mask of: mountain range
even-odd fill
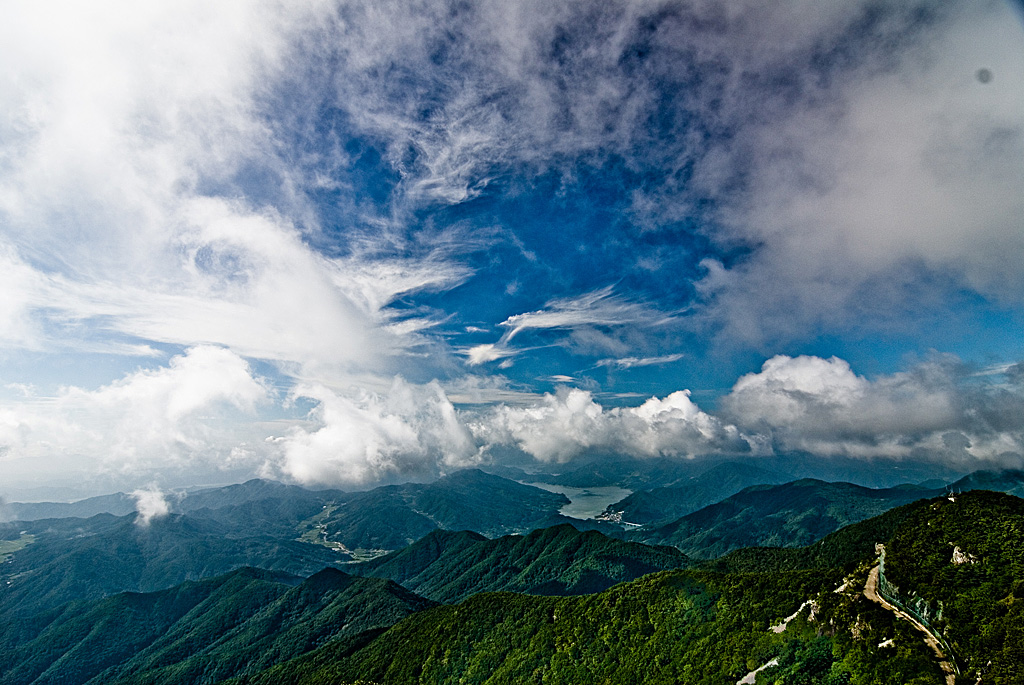
[[[743,487],[745,479],[769,478],[778,472],[744,474],[732,463],[686,479],[706,492],[743,489],[674,520],[672,506],[687,506],[684,485],[631,501],[647,507],[672,489],[666,516],[639,527],[562,516],[567,497],[471,468],[430,484],[388,486],[363,492],[313,491],[263,480],[188,493],[173,500],[174,514],[144,520],[134,513],[0,523],[0,683],[487,682],[631,682],[629,673],[646,672],[645,682],[733,682],[763,666],[752,678],[789,683],[942,682],[942,674],[912,628],[860,595],[879,542],[886,543],[888,578],[908,600],[939,616],[959,669],[1010,684],[1024,646],[1020,578],[1024,577],[1022,499],[973,489],[988,487],[1020,493],[1024,472],[977,472],[936,489],[932,483],[879,489],[808,479]]]

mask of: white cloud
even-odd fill
[[[920,456],[964,462],[973,459],[1020,459],[1024,452],[1024,397],[1018,389],[967,383],[969,376],[957,360],[947,358],[921,364],[911,370],[870,380],[854,373],[846,361],[834,358],[776,356],[766,361],[761,371],[740,377],[729,394],[721,400],[722,414],[747,434],[759,436],[778,451],[801,450],[820,455],[879,456]]]
[[[171,359],[166,367],[134,372],[115,382],[94,390],[66,386],[55,398],[27,397],[0,407],[0,471],[6,472],[8,480],[60,476],[87,476],[99,473],[130,475],[194,468],[214,471],[225,465],[229,451],[242,440],[234,423],[239,413],[251,415],[269,398],[264,384],[253,376],[248,364],[234,353],[221,348],[199,346]]]
[[[148,527],[152,520],[169,515],[170,507],[163,492],[154,485],[146,489],[138,489],[131,493],[136,501],[137,516],[135,522],[139,527]]]
[[[457,262],[443,232],[435,249],[426,244],[417,252],[396,250],[391,234],[354,241],[350,253],[329,257],[317,253],[303,239],[320,229],[305,192],[316,184],[306,160],[294,160],[272,111],[276,88],[287,86],[296,66],[319,57],[300,53],[334,13],[333,3],[226,2],[80,3],[53,0],[10,7],[0,31],[0,61],[9,66],[0,76],[0,269],[6,299],[0,310],[4,341],[26,348],[83,347],[120,354],[133,352],[120,341],[124,336],[183,345],[210,343],[227,346],[239,353],[299,367],[308,366],[342,376],[353,371],[388,367],[441,317],[417,311],[402,318],[385,308],[403,293],[451,288],[472,274]],[[78,326],[95,332],[85,344],[63,333]],[[319,94],[306,90],[301,96],[314,103]]]
[[[284,449],[279,468],[284,475],[305,484],[346,485],[370,483],[393,478],[430,478],[442,472],[476,463],[477,451],[471,435],[462,423],[450,401],[437,383],[416,386],[397,378],[385,394],[355,389],[353,396],[341,395],[321,385],[306,385],[296,388],[293,393],[296,398],[306,398],[317,403],[311,414],[312,428],[297,427],[277,442]]]
[[[512,407],[503,405],[482,413],[469,422],[474,434],[483,444],[514,446],[542,461],[566,461],[587,452],[628,454],[634,456],[654,456],[659,455],[690,456],[713,453],[746,453],[751,448],[736,429],[703,412],[690,400],[688,391],[677,391],[662,399],[652,397],[638,407],[606,409],[596,402],[589,391],[563,388],[555,394],[545,394],[541,401],[529,406]]]
[[[726,269],[711,261],[702,288],[711,303],[707,314],[723,327],[722,338],[757,344],[804,335],[808,330],[908,325],[906,311],[943,311],[947,299],[962,287],[1005,302],[1024,302],[1024,270],[1016,256],[1024,251],[1024,105],[1024,29],[1009,2],[985,2],[945,8],[920,25],[906,24],[898,52],[885,47],[884,31],[898,27],[899,12],[876,30],[879,36],[862,35],[852,69],[836,70],[825,79],[811,80],[811,71],[789,100],[765,103],[759,116],[740,122],[738,134],[698,163],[695,183],[722,201],[717,239],[755,246],[751,255]],[[742,193],[722,194],[721,189],[739,168],[745,173]],[[982,66],[996,75],[990,83],[981,83],[975,75]]]
[[[616,351],[624,350],[626,345],[602,333],[594,327],[619,327],[633,324],[654,327],[663,325],[673,320],[673,316],[658,311],[652,307],[614,294],[614,287],[609,286],[577,296],[550,300],[543,309],[511,316],[499,325],[509,330],[495,343],[478,345],[464,351],[472,366],[516,355],[520,352],[509,345],[512,339],[523,331],[538,330],[563,330],[572,331],[574,341],[584,347]]]
[[[637,358],[638,357],[627,357],[615,359],[603,359],[596,363],[600,366],[614,366],[621,369],[657,365],[668,364],[682,359],[685,355],[681,353],[676,353],[662,356]]]

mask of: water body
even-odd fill
[[[604,511],[607,506],[620,500],[633,493],[630,490],[616,486],[608,486],[585,488],[580,488],[542,483],[524,483],[551,492],[563,493],[571,502],[560,509],[562,515],[579,519],[591,519]]]

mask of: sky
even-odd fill
[[[806,453],[819,457],[925,459],[967,470],[978,464],[1024,465],[1024,11],[1018,1],[926,2],[493,1],[103,1],[14,0],[0,28],[0,493],[11,497],[230,482],[258,475],[308,485],[358,488],[500,463],[556,468],[599,455],[690,459]]]

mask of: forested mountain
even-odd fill
[[[687,480],[671,486],[639,491],[607,507],[604,518],[643,525],[669,521],[682,517],[737,493],[746,488],[754,485],[783,483],[792,480],[788,475],[751,465],[734,462],[726,462]]]
[[[94,599],[124,591],[148,592],[167,588],[184,581],[215,576],[246,565],[307,576],[327,566],[336,566],[353,558],[344,549],[399,548],[439,527],[469,529],[491,535],[533,529],[551,520],[568,500],[563,496],[470,469],[432,483],[384,487],[365,492],[315,491],[261,480],[191,493],[174,505],[188,513],[157,517],[145,524],[134,514],[119,517],[103,514],[85,519],[67,518],[0,524],[0,538],[19,543],[7,546],[15,550],[0,569],[0,615],[35,613],[75,599]]]
[[[781,485],[753,486],[721,501],[665,525],[630,532],[629,538],[651,544],[673,545],[693,558],[710,559],[742,547],[765,546],[791,547],[809,544],[842,527],[882,513],[894,507],[945,492],[913,486],[903,486],[886,489],[871,489],[847,483],[829,483],[808,478]]]
[[[165,591],[146,594],[123,593],[98,601],[73,603],[46,615],[9,623],[1,629],[0,669],[5,683],[178,683],[215,682],[237,675],[257,672],[331,642],[338,644],[376,628],[386,627],[432,603],[387,580],[354,577],[328,568],[305,580],[245,567],[214,579],[187,583]]]
[[[350,655],[329,646],[238,683],[313,685],[324,683],[510,683],[539,682],[572,685],[580,683],[733,683],[776,658],[778,669],[801,677],[784,681],[819,685],[827,683],[893,683],[921,685],[942,684],[941,672],[927,648],[913,630],[876,604],[866,601],[857,589],[866,574],[866,567],[842,589],[842,573],[805,572],[729,575],[692,571],[666,571],[594,595],[564,598],[549,598],[503,593],[477,595],[457,606],[443,606],[410,616]],[[797,615],[779,633],[771,630],[796,611]],[[815,600],[813,620],[808,600]]]
[[[538,594],[583,591],[582,582],[612,583],[615,572],[640,573],[643,565],[687,562],[678,551],[627,543],[564,527],[490,540],[474,533],[433,533],[404,550],[359,566],[360,573],[380,572],[449,600],[469,596],[459,604],[437,606],[388,580],[357,578],[330,569],[305,580],[289,575],[249,569],[151,594],[122,594],[95,601],[75,602],[25,618],[7,619],[0,630],[3,682],[206,683],[234,677],[233,683],[521,683],[539,679],[546,683],[733,683],[757,669],[756,682],[820,685],[885,683],[919,685],[944,682],[937,661],[914,628],[862,594],[869,569],[876,564],[875,543],[886,542],[886,576],[905,594],[944,611],[937,624],[953,646],[953,657],[972,683],[982,668],[984,683],[1011,684],[1024,666],[1024,621],[1019,586],[1024,575],[1024,500],[997,493],[977,492],[911,503],[842,529],[807,547],[740,550],[696,568],[662,571],[590,595],[563,597],[480,591],[505,587]]]
[[[544,595],[569,595],[593,593],[656,571],[688,566],[689,559],[673,548],[649,546],[612,539],[594,531],[580,532],[571,526],[564,524],[556,527],[534,531],[524,536],[512,535],[491,540],[474,533],[437,531],[401,550],[354,567],[353,572],[391,579],[422,595],[441,602],[460,601],[479,592],[499,590]]]
[[[515,532],[524,532],[541,526],[570,500],[563,495],[549,492],[473,469],[465,469],[428,484],[410,484],[379,487],[366,492],[352,494],[330,506],[319,523],[325,527],[327,540],[343,544],[346,548],[399,549],[438,528],[449,530],[471,530],[490,537]]]
[[[290,536],[282,538],[265,535],[253,528],[249,537],[236,537],[231,529],[212,521],[177,514],[154,519],[146,526],[137,525],[135,515],[119,517],[104,514],[88,519],[66,519],[20,522],[13,531],[19,534],[23,531],[33,542],[11,556],[2,567],[3,588],[0,592],[0,616],[33,614],[75,599],[93,599],[124,591],[150,591],[168,588],[184,581],[219,575],[242,566],[253,566],[305,576],[351,558],[327,548],[295,540]]]
[[[886,546],[885,575],[902,600],[929,618],[930,622],[947,640],[960,669],[970,683],[980,678],[983,683],[1020,683],[1024,673],[1024,500],[996,492],[974,491],[935,500],[914,510]]]
[[[316,491],[266,480],[252,480],[241,484],[168,495],[166,501],[172,513],[187,514],[189,518],[215,521],[231,537],[248,537],[254,534],[297,537],[314,529],[308,540],[335,543],[349,549],[398,549],[436,529],[472,530],[491,537],[548,526],[569,501],[565,496],[472,469],[464,469],[427,484],[412,483],[384,486],[361,492],[330,490]],[[68,504],[9,504],[10,512],[25,511],[32,520],[39,520],[44,512],[55,518],[115,509],[120,516],[135,511],[134,498],[122,493]]]
[[[443,606],[410,616],[350,655],[328,647],[241,682],[313,684],[330,682],[421,683],[473,682],[490,684],[541,681],[548,683],[732,683],[759,668],[757,683],[937,685],[945,681],[937,661],[914,628],[881,605],[866,600],[862,590],[876,555],[862,548],[873,533],[890,532],[888,567],[907,565],[919,578],[901,577],[907,592],[920,592],[931,579],[958,573],[955,584],[942,583],[947,608],[956,605],[963,636],[950,635],[964,665],[985,665],[984,682],[1002,685],[1018,682],[1024,667],[1024,638],[1016,591],[1020,576],[1024,501],[1001,494],[982,492],[962,495],[954,503],[942,498],[913,503],[803,549],[781,550],[793,560],[818,565],[827,560],[814,548],[829,548],[841,558],[844,541],[861,549],[848,554],[845,568],[730,574],[691,570],[661,572],[592,596],[548,599],[503,593],[476,595],[458,606]],[[959,541],[978,558],[977,564],[954,563],[951,540]],[[935,567],[916,567],[894,550],[912,550],[913,559],[931,559]],[[921,543],[908,549],[905,539]],[[976,670],[964,682],[976,682]]]

